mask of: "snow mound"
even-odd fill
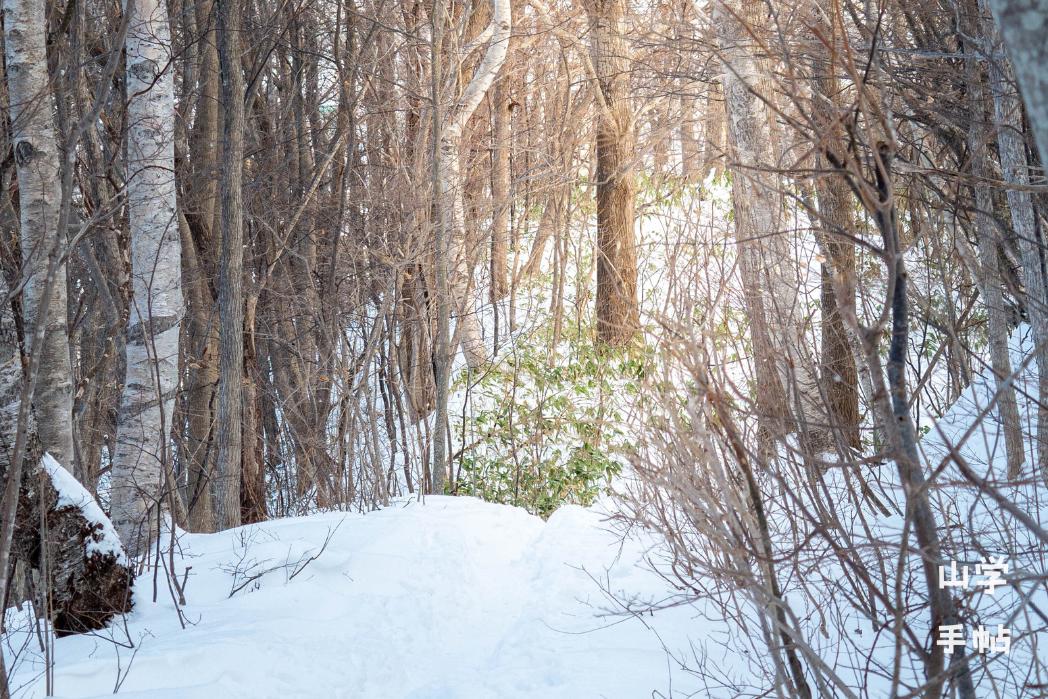
[[[546,522],[519,509],[469,498],[429,497],[425,503],[403,502],[367,515],[332,513],[266,522],[216,534],[180,536],[174,560],[180,578],[188,566],[184,631],[161,571],[155,591],[150,573],[137,578],[135,611],[100,634],[59,639],[55,646],[55,692],[60,697],[109,696],[119,682],[121,695],[135,697],[326,697],[440,699],[531,697],[552,698],[674,696],[697,685],[668,654],[689,658],[689,638],[704,634],[696,609],[688,605],[652,611],[646,608],[675,594],[669,584],[645,563],[654,543],[642,534],[617,535],[603,510],[565,507]],[[13,678],[20,697],[44,696],[43,665],[27,630],[12,631],[5,640],[5,652],[22,647]]]

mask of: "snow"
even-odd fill
[[[57,508],[72,507],[80,511],[89,524],[94,525],[93,536],[86,538],[86,554],[114,555],[118,561],[126,564],[127,560],[118,536],[110,520],[104,513],[93,496],[81,485],[79,481],[55,460],[49,453],[44,453],[41,464],[48,474],[58,495]]]
[[[643,532],[619,533],[607,516],[609,506],[560,508],[546,522],[519,509],[464,497],[428,497],[425,502],[403,501],[368,515],[329,513],[272,521],[215,534],[181,534],[175,559],[179,576],[188,568],[184,631],[161,572],[154,604],[152,575],[140,575],[135,588],[135,611],[100,634],[62,638],[55,644],[55,690],[60,698],[111,695],[120,672],[126,672],[119,694],[134,697],[356,697],[432,699],[503,697],[669,697],[696,690],[696,683],[667,652],[687,661],[692,653],[689,638],[724,630],[702,621],[702,611],[691,604],[650,611],[647,607],[676,593],[645,561],[658,551]],[[17,697],[43,696],[42,661],[25,650],[15,668],[13,686],[23,688]],[[9,633],[4,650],[23,645],[26,630]]]

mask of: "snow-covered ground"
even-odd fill
[[[111,695],[121,675],[120,695],[138,697],[355,697],[433,699],[502,697],[678,697],[695,690],[697,680],[681,670],[665,649],[686,660],[692,658],[690,642],[724,626],[709,624],[693,605],[633,614],[625,613],[623,603],[639,611],[675,591],[645,563],[652,543],[638,534],[620,535],[599,508],[563,507],[546,522],[519,509],[467,498],[429,497],[425,503],[403,502],[367,515],[332,513],[272,521],[211,535],[182,535],[176,566],[181,576],[188,565],[184,631],[162,576],[154,605],[152,576],[142,576],[135,585],[136,610],[101,634],[59,639],[55,646],[55,693],[63,698]],[[26,644],[13,675],[19,697],[44,696],[43,667],[36,640],[14,632],[4,651]],[[730,657],[716,661],[730,668]]]

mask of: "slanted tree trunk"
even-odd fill
[[[470,264],[473,254],[464,226],[463,179],[461,169],[462,138],[467,123],[493,83],[506,58],[510,36],[511,16],[509,0],[493,0],[491,35],[486,51],[472,78],[460,97],[448,110],[439,139],[440,154],[438,180],[439,211],[442,218],[441,224],[446,233],[449,266],[448,283],[459,338],[468,365],[472,368],[483,366],[488,358],[473,297]]]
[[[629,344],[639,331],[639,307],[637,297],[637,253],[635,235],[633,162],[635,142],[633,118],[629,105],[630,55],[625,33],[626,0],[588,0],[585,4],[589,20],[590,48],[595,72],[600,109],[596,133],[597,243],[597,274],[596,319],[598,340],[615,347]]]
[[[243,206],[242,179],[244,148],[244,82],[240,61],[239,38],[242,7],[233,0],[218,0],[217,34],[218,38],[222,102],[224,106],[223,143],[223,159],[220,184],[222,241],[219,272],[220,374],[217,420],[217,473],[213,483],[213,501],[217,527],[223,529],[239,526],[241,522],[241,490],[244,347],[243,238]]]
[[[1045,69],[1048,59],[1048,0],[987,0],[1000,26],[1003,39],[1016,74],[1042,163],[1048,163],[1048,73]]]
[[[1008,61],[1002,56],[995,55],[989,62],[989,76],[993,100],[998,151],[1005,180],[1017,186],[1006,191],[1012,224],[1021,253],[1026,307],[1032,330],[1034,345],[1034,354],[1038,372],[1037,431],[1034,454],[1044,477],[1048,481],[1048,294],[1041,251],[1042,242],[1037,225],[1031,196],[1024,188],[1029,185],[1029,168],[1021,126],[1022,113],[1019,99],[1012,85],[1014,81]],[[995,44],[995,29],[990,21],[984,23],[987,40]]]
[[[67,313],[67,276],[65,263],[60,261],[56,268],[48,302],[41,307],[49,256],[55,248],[64,254],[65,238],[59,231],[60,189],[59,165],[61,160],[53,119],[54,99],[49,80],[46,46],[47,4],[41,0],[5,0],[3,4],[7,79],[13,149],[17,171],[22,257],[28,278],[23,294],[26,346],[27,353],[40,353],[40,377],[34,401],[39,437],[43,449],[63,463],[72,464],[74,459],[72,409],[72,381]],[[43,341],[37,346],[32,342],[36,323],[46,323]],[[46,318],[35,318],[38,308],[47,308]]]
[[[1009,479],[1018,477],[1025,459],[1023,438],[1009,355],[1009,326],[1001,282],[1003,278],[998,251],[998,237],[993,217],[993,200],[986,182],[993,176],[988,165],[987,142],[990,136],[987,120],[984,81],[975,43],[981,34],[978,1],[972,0],[960,8],[963,33],[962,41],[967,57],[965,64],[969,113],[968,145],[975,204],[974,222],[980,261],[978,275],[988,319],[988,340],[991,366],[996,382],[998,411],[1004,436]]]
[[[147,548],[155,535],[155,509],[161,505],[163,475],[171,469],[169,438],[178,376],[180,326],[184,313],[181,279],[181,244],[176,211],[174,172],[174,105],[169,26],[165,4],[156,0],[136,0],[127,5],[132,14],[126,41],[128,99],[128,189],[133,291],[126,349],[127,371],[119,418],[117,447],[113,459],[112,511],[114,522],[126,547],[133,555]]]

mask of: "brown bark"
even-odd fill
[[[420,265],[402,274],[398,306],[401,325],[401,332],[397,348],[399,357],[398,361],[403,389],[407,397],[412,419],[417,421],[429,415],[435,407],[435,387],[432,361],[434,326],[429,300],[429,290]]]
[[[219,58],[224,112],[223,139],[223,162],[220,179],[222,244],[219,271],[219,316],[220,320],[219,353],[220,375],[217,420],[217,474],[212,483],[216,522],[219,529],[233,528],[241,523],[241,491],[244,347],[243,236],[243,202],[242,183],[244,144],[244,88],[239,46],[241,5],[233,0],[219,0],[218,21]]]
[[[585,4],[589,19],[591,48],[600,106],[596,135],[597,239],[597,274],[596,321],[598,339],[612,347],[628,345],[639,330],[639,307],[637,297],[637,253],[635,236],[633,159],[635,142],[633,118],[628,101],[630,68],[629,48],[624,34],[627,5],[624,0],[590,0]]]
[[[183,283],[187,304],[182,349],[187,370],[184,382],[183,410],[185,415],[184,437],[179,445],[188,473],[185,499],[189,513],[188,527],[193,531],[213,531],[215,527],[211,488],[216,456],[215,435],[218,377],[218,317],[215,306],[215,289],[219,241],[217,164],[219,156],[219,68],[216,36],[212,16],[213,0],[204,0],[185,12],[187,30],[196,29],[200,32],[199,42],[195,40],[192,69],[197,84],[188,86],[187,108],[191,106],[194,118],[188,137],[188,167],[183,167],[181,208],[185,218],[180,220],[183,256]]]
[[[15,536],[12,553],[14,559],[33,569],[46,572],[45,584],[49,603],[47,614],[58,637],[103,628],[114,615],[130,611],[133,604],[131,590],[134,575],[120,551],[110,551],[106,545],[96,548],[99,543],[117,544],[112,524],[96,519],[102,512],[86,490],[78,494],[68,492],[73,478],[66,472],[65,481],[40,463],[38,444],[27,456],[34,465],[25,474],[20,494]],[[84,498],[81,504],[67,500],[69,495]],[[56,482],[63,489],[60,497]],[[53,460],[51,468],[60,467]]]
[[[508,76],[504,75],[497,80],[491,97],[492,109],[491,190],[493,213],[491,235],[490,267],[491,275],[491,300],[496,303],[509,293],[508,261],[510,230],[510,192],[511,102]]]
[[[860,413],[857,371],[853,338],[845,323],[845,318],[855,318],[855,284],[856,262],[854,243],[857,233],[852,207],[852,198],[846,182],[842,177],[833,174],[819,177],[814,181],[818,203],[819,245],[825,260],[821,266],[821,336],[820,383],[827,405],[828,427],[838,443],[853,449],[860,449]],[[820,41],[815,44],[813,87],[815,120],[825,145],[844,143],[844,134],[840,123],[838,97],[839,88],[832,55]],[[824,165],[826,157],[819,157],[817,162]]]
[[[191,531],[209,532],[215,529],[214,512],[210,485],[215,459],[214,431],[217,405],[218,365],[218,320],[211,289],[194,238],[183,218],[181,227],[183,232],[183,287],[186,292],[187,311],[181,345],[186,367],[182,400],[185,428],[180,447],[182,458],[187,467],[186,501],[188,513],[188,526]]]
[[[245,318],[244,359],[243,400],[244,408],[243,413],[241,511],[241,522],[246,524],[264,521],[267,516],[263,437],[261,421],[260,377],[255,340],[255,315],[253,306],[249,306]]]

